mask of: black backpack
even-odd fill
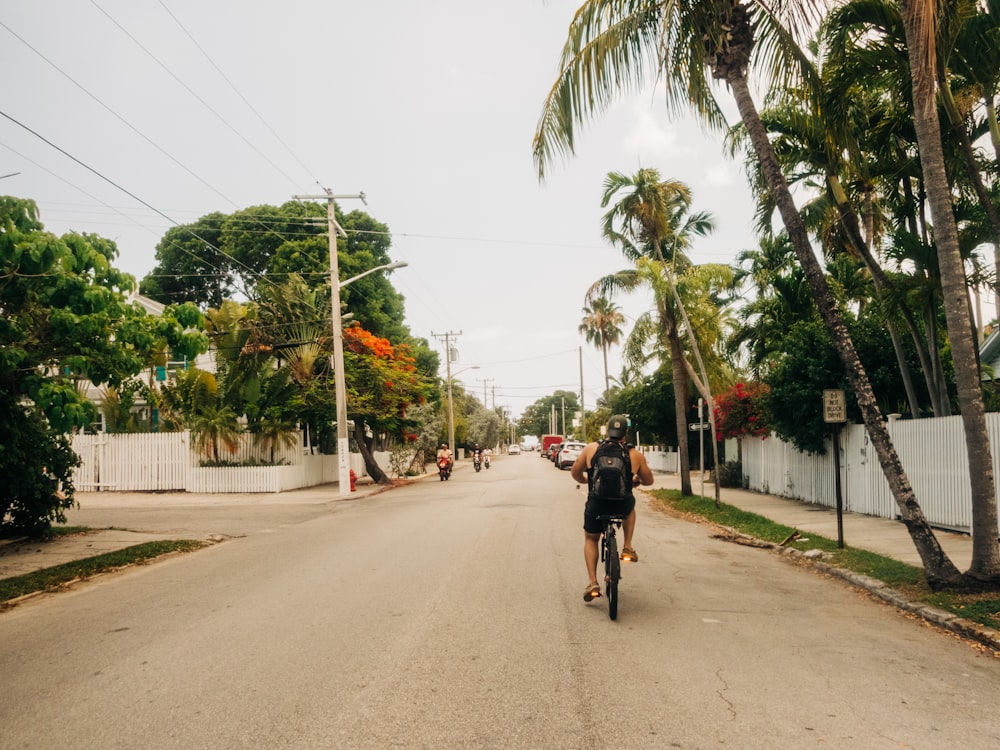
[[[602,500],[625,499],[631,495],[632,477],[629,448],[617,440],[606,440],[599,444],[592,459],[588,475],[591,496]]]

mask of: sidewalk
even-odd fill
[[[818,534],[834,541],[838,538],[836,509],[755,492],[732,488],[720,488],[720,501],[746,511],[752,512],[776,522],[805,532]],[[845,545],[874,552],[922,568],[922,563],[909,534],[902,522],[846,512],[843,515],[843,533]],[[971,536],[937,529],[935,535],[942,548],[959,570],[966,570],[971,563],[972,551]],[[680,476],[676,474],[655,473],[652,489],[680,489]],[[706,480],[703,493],[697,473],[692,472],[692,491],[710,498],[714,497],[714,486]]]

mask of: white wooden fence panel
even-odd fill
[[[187,432],[175,433],[115,434],[82,434],[74,436],[71,446],[83,462],[74,473],[74,486],[81,490],[100,489],[129,491],[184,490],[190,459]]]
[[[189,470],[187,491],[198,493],[269,493],[278,492],[279,485],[277,471],[280,467],[193,467]]]
[[[888,428],[898,455],[923,512],[930,524],[967,531],[971,528],[971,488],[964,432],[960,416],[890,422]],[[828,442],[826,455],[821,456],[802,453],[773,436],[765,440],[745,437],[742,442],[743,473],[750,489],[794,498],[831,507],[836,503],[832,442]],[[871,443],[862,425],[848,425],[840,432],[842,493],[846,510],[887,518],[898,518],[898,509]],[[994,477],[1000,477],[1000,413],[986,414],[992,450]]]

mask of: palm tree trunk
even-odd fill
[[[690,371],[693,369],[688,361],[684,360],[686,370],[703,396],[708,406],[712,448],[713,452],[713,464],[715,468],[716,480],[713,484],[715,506],[720,508],[720,487],[718,479],[718,443],[715,430],[715,404],[701,352],[684,305],[677,290],[673,271],[667,266],[658,243],[656,249],[657,256],[664,270],[675,303],[682,318],[692,351],[699,367],[700,379]],[[699,440],[704,440],[704,436],[699,433]],[[673,257],[676,258],[676,249]]]
[[[994,151],[995,158],[1000,162],[1000,124],[998,124],[997,110],[991,95],[985,97],[986,112],[990,135],[991,140]]]
[[[1000,545],[998,541],[997,504],[991,452],[967,299],[967,286],[944,161],[939,122],[937,118],[934,65],[934,18],[937,4],[904,0],[901,5],[910,64],[915,128],[934,231],[945,313],[968,455],[972,497],[972,528],[973,546],[972,563],[966,575],[975,580],[1000,584]]]
[[[859,406],[867,431],[900,512],[902,519],[921,558],[929,585],[934,589],[961,582],[961,575],[938,542],[919,505],[892,443],[865,372],[838,310],[822,270],[813,252],[804,223],[795,205],[768,137],[755,106],[744,73],[733,68],[726,79],[732,90],[741,118],[750,138],[772,197],[778,209],[806,278],[813,292],[817,306],[842,361]]]
[[[690,475],[688,434],[686,409],[687,411],[688,381],[683,351],[677,331],[676,323],[671,314],[667,312],[668,329],[667,333],[671,356],[673,386],[675,406],[675,423],[678,435],[678,451],[679,469],[681,480],[681,492],[684,497],[693,495]]]
[[[602,346],[603,360],[605,383],[605,388],[604,397],[606,400],[610,389],[607,356],[607,350],[608,346],[607,343],[602,340]]]

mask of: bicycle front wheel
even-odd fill
[[[616,537],[612,534],[605,536],[605,558],[606,580],[605,588],[610,619],[615,620],[618,612],[618,585],[620,577],[620,561],[617,549]]]

